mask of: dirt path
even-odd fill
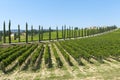
[[[82,58],[81,57],[81,61],[85,64],[84,69],[87,73],[89,72],[94,73],[92,72],[97,72],[98,71],[96,66],[94,64],[90,63],[84,59]]]
[[[22,65],[21,64],[20,70],[24,70],[25,68],[26,67],[27,67],[27,69],[30,64],[30,59],[31,59],[33,54],[36,52],[37,48],[41,47],[38,45],[36,49],[34,49],[34,51],[30,54]]]
[[[44,48],[45,46],[44,51],[42,59],[41,66],[39,73],[40,71],[39,76],[40,79],[44,79],[48,76],[49,76],[50,73],[48,72],[46,67],[44,58],[46,45],[44,45]],[[33,76],[35,77],[33,79],[36,77],[38,76]]]
[[[35,79],[41,79],[42,80],[50,79],[51,77],[57,77],[57,76],[61,76],[62,77],[65,74],[65,71],[60,69],[61,69],[56,67],[56,60],[54,56],[52,49],[51,49],[51,45],[49,43],[50,49],[51,49],[51,52],[50,52],[51,54],[52,63],[53,65],[52,68],[46,68],[45,61],[44,61],[44,57],[42,58],[41,69],[40,70],[39,73],[37,73],[36,75],[33,76],[32,80],[35,80]],[[45,51],[44,52],[45,52]],[[44,55],[43,56],[44,56]]]
[[[70,74],[72,75],[70,76],[73,76],[75,80],[78,80],[77,76],[73,73],[74,69],[70,66],[68,64],[63,56],[55,44],[54,45],[57,51],[59,56],[61,59],[63,63],[63,66],[65,66]]]
[[[111,68],[120,68],[119,66],[120,66],[120,62],[116,61],[114,59],[111,58],[109,58],[110,61],[104,60],[105,63],[107,63]],[[110,62],[110,61],[112,61]]]
[[[51,58],[53,67],[56,68],[57,64],[56,65],[56,60],[54,54],[54,53],[51,47],[51,44],[49,44],[50,48]]]

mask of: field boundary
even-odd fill
[[[6,45],[10,45],[23,44],[27,44],[36,43],[40,43],[53,42],[51,41],[55,42],[53,41],[59,41],[70,40],[79,39],[86,38],[99,36],[105,34],[112,32],[113,32],[119,29],[119,28],[112,30],[101,33],[91,35],[82,37],[70,38],[61,39],[55,40],[57,39],[51,40],[45,40],[38,42],[40,41],[27,42],[29,43],[23,42],[12,43],[8,44],[10,43],[2,43],[1,45],[5,46]]]

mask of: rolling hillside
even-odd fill
[[[110,32],[101,35],[71,40],[51,41],[43,42],[37,43],[39,42],[24,44],[17,44],[4,46],[0,46],[0,79],[21,80],[70,80],[97,80],[116,80],[120,79],[120,52],[120,29]]]

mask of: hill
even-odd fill
[[[2,46],[0,48],[1,52],[0,53],[0,79],[9,79],[16,80],[14,79],[20,80],[24,80],[22,79],[29,80],[40,80],[38,79],[47,80],[69,80],[90,80],[88,79],[97,80],[102,80],[100,79],[107,80],[115,80],[120,79],[120,70],[119,72],[120,66],[120,40],[120,36],[119,38],[120,33],[120,29],[104,34],[100,35],[83,38],[71,40],[51,41],[47,42],[24,44],[17,44],[6,46],[8,47]]]

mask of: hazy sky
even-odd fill
[[[120,0],[0,0],[0,30],[4,29],[3,28],[3,21],[6,21],[6,27],[8,24],[9,19],[11,20],[12,24],[12,29],[17,29],[17,25],[20,24],[22,29],[25,29],[25,24],[27,21],[30,29],[31,25],[34,25],[34,28],[38,29],[38,25],[42,25],[44,28],[48,28],[50,25],[53,29],[54,28],[58,25],[60,29],[62,25],[66,24],[67,26],[82,27],[99,26],[112,25],[116,24],[114,25],[120,26]]]

